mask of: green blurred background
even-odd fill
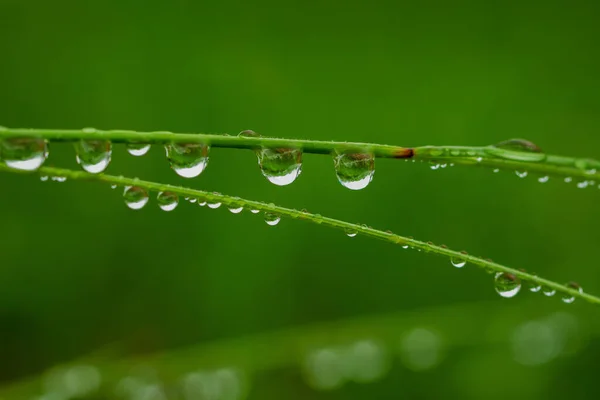
[[[410,146],[434,144],[485,145],[514,137],[528,138],[549,153],[595,158],[600,141],[600,59],[598,54],[600,2],[594,1],[425,2],[287,1],[236,2],[129,0],[84,1],[0,0],[0,124],[10,127],[132,129],[235,134],[249,128],[266,136],[383,143]],[[41,183],[36,176],[0,175],[1,256],[0,267],[0,382],[6,385],[41,373],[49,367],[118,343],[118,357],[169,351],[220,340],[345,319],[409,314],[422,326],[433,326],[443,318],[459,338],[462,318],[472,318],[461,343],[446,338],[444,360],[426,371],[413,372],[396,357],[390,371],[373,384],[348,384],[335,390],[318,391],[306,384],[299,366],[248,373],[250,399],[485,398],[598,398],[597,369],[600,352],[597,308],[580,302],[570,305],[526,291],[507,301],[493,291],[492,277],[471,266],[455,270],[447,260],[361,237],[350,239],[337,231],[286,219],[274,228],[248,212],[239,215],[183,203],[172,213],[161,212],[153,199],[141,212],[127,209],[118,193],[96,183]],[[302,175],[292,186],[276,187],[262,177],[252,152],[212,149],[208,169],[196,179],[182,179],[170,170],[162,149],[154,146],[146,157],[134,158],[117,145],[107,172],[184,185],[294,207],[438,243],[516,267],[522,267],[559,282],[575,280],[591,293],[600,294],[600,272],[597,267],[598,189],[579,189],[556,179],[541,185],[534,176],[519,180],[513,173],[458,167],[432,172],[426,165],[378,159],[374,181],[364,191],[348,191],[337,182],[330,157],[305,155]],[[579,350],[531,365],[520,364],[512,339],[521,324],[560,315],[578,326],[571,335]],[[72,145],[52,145],[47,165],[77,168]],[[415,328],[413,322],[393,327],[402,333]],[[489,342],[490,329],[507,334]],[[168,370],[178,357],[158,365]],[[338,335],[324,324],[323,335]]]

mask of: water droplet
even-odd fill
[[[493,170],[493,173],[497,173],[501,170],[497,168]]]
[[[147,204],[149,199],[147,191],[143,188],[135,186],[126,186],[123,195],[125,203],[129,208],[134,210],[138,210],[142,208]]]
[[[459,268],[461,268],[465,266],[466,264],[466,260],[456,257],[452,257],[451,259],[451,263],[454,267]]]
[[[552,288],[546,286],[542,286],[542,292],[545,296],[550,297],[554,296],[556,292],[556,290]]]
[[[519,278],[512,274],[502,272],[498,272],[495,276],[495,288],[497,292],[501,296],[505,298],[511,298],[515,296],[521,289],[521,282]]]
[[[61,183],[66,182],[67,178],[62,176],[54,176],[50,179],[56,182]]]
[[[258,214],[260,211],[261,210],[255,209],[251,209],[250,212],[254,214]]]
[[[481,157],[477,157],[476,160],[478,163],[482,162],[483,158]]]
[[[589,183],[588,181],[581,181],[583,182],[578,182],[577,184],[577,188],[584,189],[588,187]]]
[[[165,146],[166,154],[172,169],[179,175],[186,178],[192,178],[201,174],[207,166],[209,159],[208,155],[210,148],[208,145],[201,143],[172,143]]]
[[[128,153],[134,156],[142,156],[149,152],[151,146],[150,144],[142,143],[127,143],[126,148]]]
[[[171,211],[175,209],[178,205],[179,199],[178,195],[172,192],[165,191],[167,192],[159,192],[157,196],[157,202],[159,207],[164,211]]]
[[[111,184],[110,187],[112,189],[116,189],[117,187],[117,185],[115,184]]]
[[[198,201],[198,205],[200,206],[204,206],[208,203],[205,201]]]
[[[430,162],[430,169],[435,170],[436,170],[440,168],[440,164],[434,162]]]
[[[46,140],[39,138],[16,138],[7,138],[0,141],[0,153],[6,165],[11,168],[19,170],[32,171],[38,169],[44,162],[48,155],[48,148]]]
[[[355,153],[353,154],[339,153],[334,155],[334,165],[337,177],[340,183],[347,188],[353,190],[360,190],[366,188],[373,178],[375,163],[375,159],[372,154],[364,153]]]
[[[570,177],[565,177],[564,180],[565,183],[569,183],[572,182],[572,178]]]
[[[521,139],[510,139],[485,148],[485,152],[496,157],[501,158],[518,161],[531,162],[539,162],[545,160],[546,156],[537,145],[529,141]]]
[[[400,246],[404,249],[408,249],[409,247],[409,245],[407,244]]]
[[[96,140],[81,140],[75,144],[76,154],[76,159],[77,161],[85,171],[95,174],[103,172],[107,167],[111,160],[111,154],[112,150],[110,141]]]
[[[242,212],[243,208],[242,206],[237,207],[235,206],[229,208],[229,211],[234,214],[238,214]]]
[[[259,138],[260,136],[261,135],[251,130],[243,130],[245,131],[241,131],[237,136],[239,137],[250,138],[254,137]]]
[[[97,132],[96,128],[91,127],[87,127],[82,129],[82,132],[87,133],[95,133]]]
[[[349,229],[349,228],[345,230],[346,235],[351,238],[357,236],[357,231],[353,229]]]
[[[542,287],[540,284],[533,282],[528,282],[528,287],[530,292],[535,293],[539,292],[540,291]]]
[[[272,183],[279,186],[284,186],[293,183],[301,173],[302,161],[302,151],[298,149],[282,148],[270,149],[266,147],[256,151],[259,166],[263,175]]]
[[[194,197],[190,198],[189,197],[188,201],[193,204],[194,203],[198,202],[197,201],[197,198],[192,198]]]
[[[273,226],[277,225],[280,221],[281,218],[277,215],[272,213],[265,212],[264,216],[265,220],[265,221],[268,225]]]
[[[544,176],[539,178],[538,177],[538,182],[543,183],[545,183],[549,181],[549,176]]]
[[[519,178],[523,178],[527,177],[528,173],[527,171],[515,171],[515,173]]]
[[[48,181],[49,177],[47,176],[40,176],[40,181],[44,182]]]
[[[209,202],[211,201],[207,202],[208,207],[212,209],[218,209],[221,205],[223,203],[219,202]]]
[[[569,288],[575,290],[581,294],[582,292],[583,294],[583,290],[580,285],[575,282],[570,282],[565,285]],[[576,297],[568,294],[564,294],[562,298],[562,302],[569,304],[574,302]]]

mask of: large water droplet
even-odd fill
[[[284,186],[293,183],[301,173],[302,161],[302,151],[298,149],[282,148],[270,149],[266,147],[256,151],[259,166],[263,175],[272,183],[279,186]]]
[[[250,212],[254,214],[258,214],[260,211],[261,210],[255,209],[251,209]]]
[[[209,208],[214,209],[218,209],[220,207],[222,203],[220,202],[208,202],[207,204]]]
[[[47,141],[41,138],[29,138],[7,138],[0,141],[0,154],[5,163],[8,167],[20,170],[31,171],[38,169],[43,164],[48,154]]]
[[[580,294],[584,292],[580,285],[574,282],[570,282],[565,285],[569,288],[578,291]],[[569,304],[574,302],[576,297],[568,294],[564,294],[562,298],[562,302]]]
[[[539,162],[545,160],[546,156],[537,145],[529,141],[521,139],[510,139],[485,148],[485,152],[496,157],[517,161],[532,162]]]
[[[148,202],[148,195],[147,191],[143,188],[135,186],[127,186],[124,190],[123,196],[125,203],[129,208],[134,210],[138,210],[144,207]]]
[[[83,169],[88,172],[94,174],[103,172],[106,169],[110,162],[112,149],[110,141],[96,140],[81,140],[75,144],[76,154],[76,159]]]
[[[512,298],[520,291],[521,287],[521,282],[519,278],[512,274],[502,272],[498,272],[495,276],[495,288],[498,294],[503,297],[508,298]]]
[[[142,156],[146,154],[149,150],[151,146],[150,144],[140,143],[127,143],[126,148],[128,153],[134,156]]]
[[[178,195],[172,192],[165,191],[167,192],[159,192],[157,196],[157,202],[160,208],[165,211],[171,211],[175,209],[178,205],[179,199]]]
[[[208,156],[210,147],[208,145],[201,143],[172,143],[165,146],[167,157],[173,170],[179,175],[186,178],[192,178],[197,176],[203,172],[207,165],[209,158]]]
[[[353,190],[360,190],[366,188],[373,178],[375,165],[375,160],[372,154],[364,153],[356,153],[350,154],[342,153],[334,154],[334,165],[337,177],[340,183],[347,188]]]
[[[238,214],[242,212],[243,208],[242,206],[234,206],[229,208],[229,211],[234,214]]]
[[[466,265],[466,260],[463,259],[458,257],[452,257],[451,259],[451,263],[454,267],[458,268],[462,268],[463,267]]]
[[[552,288],[546,286],[542,286],[542,292],[545,296],[550,297],[554,296],[556,292],[556,290]]]
[[[265,212],[264,216],[265,220],[265,221],[268,225],[273,226],[277,225],[280,221],[281,218],[277,215],[272,213]]]

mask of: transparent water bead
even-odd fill
[[[541,176],[543,177],[539,177],[538,180],[539,183],[547,183],[549,180],[549,176]]]
[[[255,209],[251,209],[250,212],[254,214],[258,214],[260,211],[261,210]]]
[[[202,207],[203,206],[207,205],[207,202],[205,201],[198,201],[198,205]]]
[[[346,229],[345,232],[347,236],[352,238],[353,237],[357,236],[358,231],[351,229]]]
[[[48,181],[49,177],[47,176],[40,176],[40,181],[44,182]]]
[[[531,142],[523,139],[510,139],[485,148],[485,152],[496,157],[501,158],[518,161],[531,162],[539,162],[546,159],[546,154],[544,154],[538,146]]]
[[[207,166],[209,159],[209,152],[210,148],[208,145],[201,143],[172,143],[165,146],[166,154],[172,169],[180,176],[187,178],[192,178],[201,174]]]
[[[243,211],[243,207],[241,206],[238,207],[234,206],[229,208],[229,211],[234,214],[238,214],[242,212]]]
[[[530,292],[534,293],[538,293],[542,288],[543,287],[539,284],[534,282],[528,282],[528,287]]]
[[[67,178],[63,176],[54,176],[50,178],[53,181],[60,183],[66,182]]]
[[[352,190],[361,190],[368,186],[371,181],[372,181],[375,170],[375,159],[372,154],[364,153],[338,153],[334,155],[334,165],[337,178],[340,183],[345,187]]]
[[[133,156],[142,156],[146,154],[147,154],[150,149],[151,145],[150,144],[140,143],[129,143],[126,145],[126,149],[129,154]]]
[[[48,155],[48,148],[46,140],[39,138],[20,138],[7,138],[0,141],[0,153],[4,162],[8,167],[19,170],[30,171],[37,170],[45,161]]]
[[[451,263],[454,267],[458,268],[462,268],[463,267],[466,265],[466,260],[463,259],[458,257],[452,257],[451,259]]]
[[[281,219],[278,215],[271,213],[265,212],[264,217],[265,221],[268,225],[273,226],[277,225],[280,221]]]
[[[223,203],[219,202],[207,202],[208,207],[212,209],[218,209],[221,205]]]
[[[116,189],[117,187],[117,185],[115,184],[111,184],[110,187],[112,189]]]
[[[515,174],[520,178],[524,178],[528,176],[528,171],[515,171]]]
[[[159,208],[166,212],[174,210],[179,204],[179,199],[178,195],[172,192],[165,191],[167,192],[159,192],[157,196],[157,201]]]
[[[556,290],[552,288],[546,286],[542,286],[541,291],[542,289],[542,292],[545,296],[550,297],[554,296],[556,294]]]
[[[495,276],[495,288],[497,292],[501,296],[505,298],[511,298],[515,296],[520,291],[521,287],[521,282],[519,278],[512,274],[502,272],[498,272]]]
[[[76,160],[85,171],[95,174],[103,172],[108,166],[111,160],[112,146],[110,141],[96,140],[81,140],[75,144],[76,154]]]
[[[583,293],[583,290],[581,286],[575,282],[570,282],[565,285],[569,288],[575,290],[581,294]],[[575,300],[575,296],[564,294],[562,297],[562,301],[567,304],[572,304]]]
[[[149,199],[147,191],[143,188],[135,186],[126,186],[123,195],[125,203],[130,209],[137,210],[141,209],[147,204]]]

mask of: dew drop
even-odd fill
[[[111,184],[110,187],[112,189],[116,189],[117,187],[117,185],[115,184]]]
[[[265,212],[264,216],[265,220],[265,221],[268,225],[273,226],[277,225],[280,221],[281,218],[277,215],[272,213]]]
[[[238,214],[242,212],[243,208],[244,207],[240,206],[238,207],[231,207],[230,206],[229,211],[234,214]]]
[[[140,143],[128,143],[126,146],[127,151],[130,155],[137,156],[142,156],[146,154],[147,154],[150,149],[151,145],[150,144]]]
[[[510,139],[485,148],[485,152],[496,157],[501,158],[518,161],[531,162],[539,162],[545,160],[546,156],[537,145],[529,141],[521,139]]]
[[[364,153],[354,153],[350,154],[342,153],[334,154],[334,165],[337,177],[340,183],[345,187],[352,190],[360,190],[366,188],[373,178],[375,163],[375,159],[372,154]]]
[[[346,229],[345,232],[347,236],[352,238],[353,237],[357,236],[357,231],[353,229]]]
[[[180,176],[187,178],[192,178],[201,174],[207,166],[209,159],[208,155],[210,148],[208,145],[201,143],[172,143],[165,146],[166,154],[172,169]]]
[[[564,180],[565,183],[571,183],[572,181],[572,177],[565,177]]]
[[[497,168],[493,170],[493,173],[499,173],[500,169]]]
[[[409,245],[407,244],[400,246],[404,249],[408,249],[409,247]]]
[[[56,182],[61,183],[66,182],[67,178],[62,176],[53,176],[55,177],[51,177],[51,181],[52,180]]]
[[[95,174],[103,172],[107,167],[111,160],[112,145],[110,141],[96,140],[81,140],[75,144],[76,154],[76,159],[77,161],[85,171]]]
[[[515,171],[515,173],[519,178],[523,178],[527,177],[528,173],[527,171]]]
[[[192,198],[194,197],[190,198],[189,197],[188,201],[193,204],[194,203],[198,202],[197,201],[197,198]]]
[[[543,183],[545,183],[549,181],[549,176],[538,177],[538,182]]]
[[[220,207],[222,203],[220,202],[208,202],[207,204],[209,208],[214,209],[218,209]]]
[[[534,293],[538,293],[541,289],[543,287],[539,284],[534,282],[528,282],[528,287],[530,292]]]
[[[142,208],[147,204],[149,199],[147,191],[143,188],[136,186],[127,186],[124,190],[123,196],[125,203],[129,208],[134,210],[138,210]]]
[[[451,263],[454,267],[459,268],[461,268],[465,266],[466,264],[466,260],[456,257],[452,257],[451,259]]]
[[[498,272],[495,276],[495,288],[497,292],[501,296],[505,298],[512,298],[520,291],[521,287],[521,282],[519,278],[512,274],[502,272]]]
[[[178,195],[172,192],[164,191],[166,192],[159,192],[157,196],[157,201],[159,208],[166,212],[174,210],[179,204],[179,199]]]
[[[580,285],[575,282],[570,282],[565,285],[569,288],[578,291],[581,295],[583,292],[583,290]],[[568,294],[564,294],[562,298],[562,301],[567,304],[572,304],[575,300],[575,296],[573,296]]]
[[[544,295],[548,297],[551,297],[555,295],[556,291],[555,289],[546,286],[542,286],[541,290]]]
[[[438,170],[440,168],[440,164],[433,162],[431,162],[430,165],[430,169],[434,170]]]
[[[48,146],[46,140],[39,138],[20,138],[16,137],[14,138],[6,138],[0,142],[0,153],[6,165],[11,168],[19,170],[30,171],[37,170],[45,161],[48,155]]]
[[[258,214],[260,211],[261,210],[255,209],[251,209],[250,212],[254,214]]]
[[[206,201],[198,201],[198,205],[200,206],[204,206],[208,204],[207,203]]]
[[[583,182],[578,182],[577,184],[577,188],[584,189],[588,187],[589,183],[588,181],[581,181]]]
[[[279,186],[283,186],[288,185],[295,181],[301,173],[302,161],[302,151],[298,149],[282,148],[268,149],[270,148],[263,148],[256,151],[259,166],[264,177],[272,183]]]
[[[40,176],[40,181],[44,182],[48,181],[49,177],[47,176]]]

